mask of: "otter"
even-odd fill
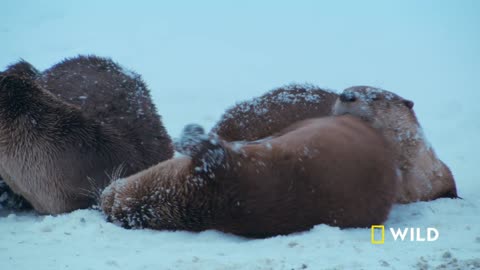
[[[197,133],[196,143],[191,149],[190,156],[182,156],[162,162],[155,166],[131,176],[112,182],[101,194],[100,207],[109,221],[116,223],[127,228],[149,228],[161,230],[180,230],[199,231],[212,229],[247,237],[262,238],[307,230],[318,224],[327,224],[340,227],[365,227],[384,222],[394,202],[397,184],[397,174],[389,147],[382,136],[362,120],[352,116],[340,116],[310,119],[298,122],[272,137],[261,141],[237,143],[228,142],[212,134],[208,136]]]
[[[270,91],[259,97],[239,103],[226,111],[219,121],[213,128],[211,132],[217,134],[227,141],[253,141],[267,137],[279,132],[297,121],[330,115],[332,107],[338,96],[336,93],[310,85],[292,84],[287,86],[281,87]]]
[[[39,72],[30,64],[23,60],[8,67],[5,71],[0,73],[0,174],[10,188],[29,202],[37,212],[44,214],[57,214],[88,207],[95,201],[99,191],[109,184],[111,177],[130,175],[174,156],[172,143],[151,100],[148,88],[139,75],[125,69],[110,59],[93,56],[79,56],[74,58],[67,59],[43,72]]]
[[[397,203],[406,203],[418,201],[426,201],[444,197],[451,198],[457,198],[456,184],[450,169],[436,155],[434,150],[427,140],[413,110],[414,103],[391,92],[382,89],[365,86],[356,86],[344,90],[335,103],[332,111],[332,115],[343,115],[348,114],[360,117],[380,132],[391,145],[401,177],[397,199]]]

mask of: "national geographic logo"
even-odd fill
[[[432,242],[437,241],[440,235],[439,231],[435,228],[430,227],[425,229],[419,228],[388,228],[391,235],[391,239],[395,241],[400,241],[423,242]],[[371,225],[371,244],[385,244],[385,225]]]

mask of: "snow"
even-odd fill
[[[290,82],[305,82],[339,91],[354,85],[368,85],[388,90],[415,102],[415,110],[426,136],[437,154],[453,170],[461,200],[446,199],[395,206],[385,224],[387,228],[435,227],[441,235],[436,242],[395,242],[387,232],[384,245],[370,244],[370,229],[344,229],[320,225],[307,232],[264,239],[246,239],[213,231],[197,233],[142,230],[127,230],[107,222],[97,210],[80,210],[59,216],[40,216],[33,213],[0,212],[0,269],[437,269],[480,269],[480,183],[478,176],[480,141],[479,101],[480,35],[478,30],[480,5],[479,1],[412,1],[391,2],[379,1],[326,2],[315,1],[289,2],[267,1],[166,3],[151,1],[45,1],[21,0],[4,2],[0,19],[0,70],[22,57],[41,70],[77,54],[95,54],[108,57],[141,75],[149,87],[163,121],[172,137],[178,137],[183,127],[192,122],[210,129],[228,107]]]
[[[161,232],[149,230],[125,230],[113,224],[105,222],[99,212],[88,210],[79,210],[69,214],[56,217],[47,216],[39,217],[28,215],[10,215],[2,219],[1,269],[31,269],[33,264],[38,269],[227,269],[302,269],[302,265],[306,265],[309,269],[353,269],[357,268],[376,269],[385,264],[396,269],[407,269],[418,264],[427,264],[431,267],[449,263],[456,259],[459,264],[465,264],[474,259],[479,263],[480,235],[478,228],[478,199],[475,203],[459,200],[454,201],[444,199],[431,203],[418,203],[407,206],[396,206],[386,225],[409,227],[413,225],[433,226],[440,231],[440,240],[432,243],[392,242],[387,238],[385,245],[370,245],[370,231],[365,229],[354,229],[342,230],[324,225],[319,225],[308,232],[259,240],[246,239],[213,231],[207,231],[199,233],[181,232]],[[459,212],[463,212],[462,219],[450,218]],[[446,252],[450,252],[453,258],[443,258]]]
[[[378,98],[379,95],[382,95],[385,99],[386,100],[394,100],[395,98],[399,98],[399,97],[392,93],[383,89],[369,87],[365,87],[364,92],[356,92],[356,94],[355,95],[353,91],[345,91],[344,94],[349,98],[355,97],[358,98],[363,101],[369,102],[373,101]]]

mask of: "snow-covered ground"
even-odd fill
[[[10,213],[3,211],[0,215],[0,269],[317,269],[480,269],[480,181],[478,172],[480,145],[480,50],[480,2],[476,1],[332,1],[322,4],[317,1],[293,1],[289,3],[278,1],[174,1],[168,4],[156,1],[32,1],[19,0],[2,3],[0,21],[0,68],[22,57],[42,70],[68,56],[90,53],[110,57],[141,74],[149,85],[159,111],[170,134],[175,138],[184,125],[194,121],[210,128],[227,107],[238,101],[256,96],[272,88],[292,82],[307,82],[337,90],[359,84],[383,87],[415,101],[415,109],[427,136],[440,157],[449,165],[455,175],[461,200],[446,199],[395,206],[386,224],[386,228],[435,227],[440,233],[439,239],[434,242],[395,242],[388,233],[383,245],[370,244],[370,229],[340,229],[319,224],[309,232],[260,240],[246,239],[213,231],[199,233],[126,230],[109,223],[96,210],[81,210],[58,216],[39,216],[33,213]]]

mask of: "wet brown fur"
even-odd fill
[[[120,66],[109,59],[92,56],[79,56],[62,62],[41,73],[24,61],[12,65],[4,72],[0,73],[0,174],[14,192],[23,196],[41,213],[56,214],[87,207],[92,204],[97,190],[102,189],[110,182],[109,176],[120,167],[122,176],[129,175],[169,158],[173,155],[171,142],[152,103],[148,90],[138,74],[127,75]]]
[[[397,176],[388,146],[380,135],[360,119],[350,116],[341,116],[312,119],[300,122],[271,138],[260,141],[240,144],[213,138],[201,140],[190,157],[182,157],[165,161],[149,169],[112,183],[102,194],[101,207],[108,219],[125,227],[199,231],[213,229],[249,237],[266,237],[307,230],[320,223],[343,227],[365,227],[384,222],[395,199]]]
[[[366,86],[357,86],[346,89],[335,103],[333,110],[334,115],[350,114],[360,117],[380,131],[392,147],[398,169],[399,169],[401,182],[396,202],[405,203],[417,201],[426,201],[444,197],[457,198],[457,193],[454,179],[450,169],[436,155],[433,149],[427,141],[413,109],[413,102],[388,91]]]

